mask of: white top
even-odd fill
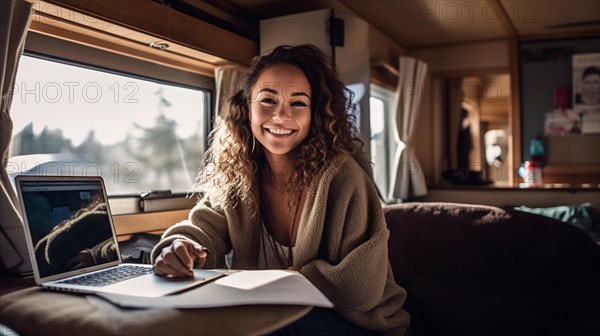
[[[289,255],[291,248],[281,244],[269,233],[264,224],[261,220],[261,232],[259,248],[258,269],[286,269],[291,266],[289,262]]]

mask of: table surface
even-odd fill
[[[2,277],[0,284],[0,323],[23,335],[159,335],[220,335],[224,334],[241,335],[257,335],[268,334],[286,326],[307,314],[313,307],[288,305],[252,305],[202,309],[167,309],[163,308],[129,309],[119,307],[94,295],[73,294],[47,291],[35,286],[32,277],[12,278]]]
[[[6,275],[2,275],[0,278],[0,296],[13,292],[27,288],[36,286],[33,276],[22,276]]]

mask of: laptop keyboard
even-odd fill
[[[79,277],[60,281],[57,283],[67,284],[102,287],[140,276],[153,273],[152,268],[150,267],[141,267],[133,265],[126,265]]]

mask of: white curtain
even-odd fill
[[[247,68],[240,66],[229,65],[225,66],[216,67],[214,71],[215,77],[216,88],[215,111],[215,115],[219,114],[222,107],[228,99],[238,91],[242,89],[242,81],[248,72]]]
[[[7,173],[8,155],[9,146],[12,134],[13,125],[10,116],[10,110],[16,74],[20,57],[23,53],[25,37],[32,17],[32,4],[23,0],[1,0],[0,15],[0,72],[1,76],[0,85],[1,90],[0,113],[0,228],[0,270],[9,271],[15,273],[31,272],[31,266],[25,242],[24,227],[18,211],[18,201]]]
[[[418,118],[422,92],[424,88],[427,69],[427,64],[411,57],[400,56],[399,61],[399,79],[395,94],[396,98],[396,105],[394,123],[396,147],[392,169],[391,182],[388,196],[388,200],[399,199],[408,200],[414,197],[427,195],[427,188],[421,166],[413,150],[412,145],[413,134]]]

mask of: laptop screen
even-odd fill
[[[31,239],[40,278],[48,277],[59,274],[106,263],[118,261],[118,250],[113,235],[106,197],[100,179],[77,180],[58,180],[29,180],[19,181],[22,200],[27,224]]]

